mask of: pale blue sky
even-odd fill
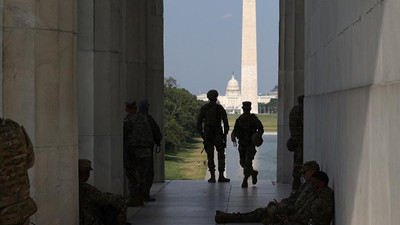
[[[210,89],[216,89],[221,95],[225,95],[227,82],[231,79],[231,75],[233,71],[240,85],[241,61],[241,40],[242,0],[164,0],[165,14],[165,77],[171,76],[176,79],[180,87],[184,88],[195,94],[205,93]],[[270,90],[278,83],[278,49],[279,17],[279,0],[257,0],[257,15],[258,67],[258,93],[264,93]]]

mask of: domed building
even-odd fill
[[[240,113],[241,111],[241,98],[240,87],[238,82],[235,78],[233,73],[232,78],[229,80],[226,91],[226,95],[224,96],[219,96],[218,99],[220,103],[225,109],[227,113],[231,114]]]
[[[238,81],[235,79],[235,75],[233,74],[232,73],[232,77],[228,82],[225,95],[220,95],[218,98],[219,103],[224,107],[228,114],[240,114],[241,112],[242,100],[240,88]],[[269,101],[273,98],[277,98],[278,96],[277,90],[277,86],[267,94],[261,94],[257,96],[258,103],[269,103]],[[208,101],[206,94],[202,94],[197,96],[197,99],[200,100],[204,101]]]

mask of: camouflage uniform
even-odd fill
[[[36,212],[37,208],[35,203],[31,197],[30,199],[30,185],[27,170],[33,166],[34,162],[34,155],[33,146],[29,137],[24,128],[17,123],[9,119],[0,119],[0,200],[0,224],[5,225],[21,225],[29,223],[29,217]]]
[[[153,144],[150,148],[152,149],[150,158],[147,160],[150,160],[146,163],[148,164],[147,169],[145,173],[145,184],[143,192],[144,196],[144,198],[150,198],[150,192],[154,179],[154,165],[153,154],[154,144]],[[152,116],[150,114],[146,113],[147,118],[152,132],[154,142],[158,147],[161,145],[162,134],[159,126]]]
[[[301,184],[301,173],[299,172],[302,166],[303,162],[303,106],[304,105],[300,104],[298,105],[293,107],[290,112],[289,117],[289,127],[291,135],[291,137],[294,141],[296,144],[296,148],[294,151],[293,180],[292,187],[294,190],[299,188]],[[298,98],[302,98],[305,96],[301,96]]]
[[[197,122],[197,129],[199,133],[202,137],[204,141],[205,150],[207,154],[208,166],[210,172],[212,173],[215,171],[214,154],[214,145],[216,149],[218,154],[218,170],[221,175],[225,170],[225,156],[226,136],[229,130],[229,126],[227,118],[227,114],[224,108],[220,105],[213,101],[211,101],[203,106],[202,106]],[[223,129],[222,131],[221,120],[223,123]]]
[[[93,186],[84,182],[79,182],[79,193],[80,225],[125,225],[127,215],[126,214],[126,207],[125,201],[122,196],[114,195],[110,193],[103,193]]]
[[[152,139],[152,135],[149,123],[146,116],[142,114],[138,114],[132,115],[130,114],[125,117],[124,122],[124,165],[126,170],[126,174],[128,179],[128,187],[130,191],[130,195],[131,199],[139,199],[139,201],[142,201],[143,195],[145,189],[146,179],[146,172],[149,171],[150,162],[152,161],[152,147],[154,143]],[[140,131],[134,129],[134,126],[141,126],[144,125],[143,132],[143,136],[139,136],[137,133]],[[138,125],[138,121],[142,121],[146,124]],[[137,140],[138,138],[143,140]]]
[[[231,134],[239,139],[239,146],[240,164],[244,170],[244,176],[251,176],[254,172],[254,168],[253,170],[252,162],[256,153],[255,145],[252,142],[252,135],[256,132],[261,135],[264,133],[263,126],[261,122],[255,114],[247,114],[249,115],[242,114],[236,121],[234,127],[233,133]]]
[[[296,214],[294,215],[298,223],[302,225],[307,225],[311,218],[314,225],[330,225],[333,217],[334,205],[334,199],[333,190],[328,187],[322,187],[315,192],[306,198],[304,204],[298,209]]]
[[[240,217],[240,222],[246,223],[259,222],[266,218],[270,218],[272,222],[273,221],[277,221],[277,215],[286,214],[294,214],[298,209],[302,207],[313,194],[310,180],[302,185],[300,189],[291,193],[291,194],[288,198],[282,199],[282,202],[286,204],[286,206],[282,208],[277,207],[275,202],[270,202],[266,207],[262,208],[258,208],[251,212],[245,213],[239,213]]]

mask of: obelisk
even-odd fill
[[[257,49],[256,26],[256,0],[243,0],[242,32],[242,58],[241,77],[242,101],[252,101],[252,113],[258,114],[258,102],[257,98],[258,94],[257,71]]]

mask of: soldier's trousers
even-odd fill
[[[253,211],[245,213],[239,213],[240,217],[240,222],[243,223],[254,223],[261,222],[263,219],[268,218],[277,214],[278,214],[278,210],[276,206],[275,206],[273,202],[270,202],[267,207],[262,208],[258,208]]]
[[[144,158],[139,158],[129,166],[126,169],[126,173],[128,180],[128,187],[130,192],[131,198],[137,197],[139,196],[143,196],[143,195],[147,189],[147,187],[146,183],[148,182],[146,175],[151,172],[149,168],[153,163],[153,158],[151,157],[142,157]],[[154,175],[154,169],[153,171],[153,177]]]
[[[221,146],[216,146],[216,148],[218,156],[218,170],[221,174],[222,173],[225,171],[225,149],[222,144]],[[207,146],[205,150],[206,150],[208,163],[208,167],[210,172],[214,172],[215,171],[214,154],[214,145],[209,145],[211,146]]]
[[[301,169],[303,164],[303,148],[302,144],[303,143],[299,144],[297,148],[294,152],[294,156],[293,173],[293,177],[292,188],[293,190],[297,190],[300,188],[301,184],[301,178],[302,174],[300,172]]]
[[[247,145],[239,144],[239,148],[240,164],[244,171],[244,175],[247,176],[251,176],[254,170],[252,164],[254,158],[257,151],[256,150],[254,145]]]
[[[143,191],[143,195],[146,199],[146,197],[150,197],[150,192],[154,179],[154,166],[153,153],[152,151],[151,157],[147,158],[145,163],[147,163],[145,175],[145,182]]]

